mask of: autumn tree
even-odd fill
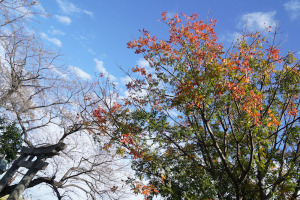
[[[252,33],[245,32],[230,49],[225,49],[218,39],[214,30],[217,20],[206,21],[198,20],[198,15],[187,16],[181,13],[168,20],[164,11],[161,21],[169,27],[169,39],[165,40],[150,35],[149,31],[141,30],[141,37],[128,43],[128,48],[133,49],[149,63],[149,68],[138,66],[131,69],[137,76],[132,75],[132,81],[127,84],[129,95],[124,98],[116,98],[115,102],[97,109],[93,113],[98,124],[99,133],[111,134],[111,143],[120,142],[119,152],[132,158],[132,167],[136,173],[136,179],[131,180],[136,193],[143,193],[149,200],[158,193],[166,199],[299,199],[300,180],[299,95],[300,78],[299,63],[291,51],[282,57],[275,40],[276,32],[273,28],[267,26],[265,31]],[[108,94],[102,92],[103,97]]]

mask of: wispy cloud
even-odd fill
[[[132,78],[129,76],[124,76],[126,77],[121,77],[120,80],[123,85],[125,85],[129,83],[131,80],[132,82]]]
[[[108,74],[108,73],[105,67],[104,66],[104,62],[99,60],[95,58],[94,60],[96,64],[96,71],[100,72],[101,73]]]
[[[30,7],[26,6],[28,4],[23,4],[21,3],[17,6],[15,8],[16,13],[15,14],[22,16],[26,18],[32,18],[36,16],[45,17],[47,16],[47,14],[45,10],[41,4],[40,2],[34,1],[35,3],[31,6]],[[33,9],[30,9],[31,8]]]
[[[51,37],[50,37],[46,34],[44,33],[42,33],[40,34],[43,39],[61,48],[62,47],[62,43],[59,39]]]
[[[86,10],[82,10],[83,12],[84,13],[90,16],[91,17],[93,17],[93,15],[94,17],[93,12]]]
[[[262,30],[270,26],[272,27],[272,28],[276,26],[275,16],[276,12],[276,11],[271,11],[273,12],[254,12],[246,14],[241,17],[241,20],[239,26],[240,26],[245,24],[250,31],[257,31]]]
[[[79,68],[74,66],[69,66],[69,69],[75,73],[78,78],[86,80],[90,80],[92,78],[91,75],[90,75],[82,70],[82,69]]]
[[[68,14],[77,13],[81,12],[81,9],[76,6],[72,3],[64,0],[56,0],[56,1],[58,4],[60,8],[64,13]]]
[[[94,60],[96,64],[96,71],[103,74],[108,77],[113,81],[117,80],[116,79],[116,77],[108,73],[106,68],[104,66],[104,62],[95,58]]]
[[[56,67],[52,65],[51,64],[49,68],[58,75],[62,78],[64,79],[68,79],[69,78],[67,74],[63,73],[56,68]]]
[[[285,10],[289,13],[291,19],[296,19],[300,17],[300,1],[298,0],[293,0],[286,2],[284,5]]]
[[[242,37],[242,34],[238,32],[232,32],[234,33],[230,33],[227,35],[231,38],[231,42],[234,41],[236,41]]]
[[[238,32],[229,32],[221,34],[220,38],[219,39],[226,44],[230,44],[234,43],[239,39],[241,38],[242,34]]]
[[[47,13],[44,8],[40,2],[36,2],[36,3],[33,7],[34,11],[41,14],[40,16],[45,17],[47,16]]]
[[[138,60],[137,63],[140,67],[146,67],[144,68],[149,67],[149,64],[147,60],[146,62],[146,60],[142,58]]]
[[[90,54],[95,55],[96,55],[96,53],[92,48],[88,48],[87,50]]]
[[[168,11],[167,12],[167,16],[166,14],[167,18],[171,19],[172,18],[176,15],[176,12]]]
[[[62,31],[58,29],[56,29],[52,26],[51,26],[49,31],[48,29],[48,33],[52,35],[61,35],[61,36],[65,35],[65,32]]]
[[[143,58],[139,58],[141,59],[137,60],[137,62],[136,62],[139,67],[142,67],[146,69],[148,73],[149,72],[153,72],[153,70],[150,66],[148,61],[147,61]]]
[[[76,5],[68,1],[64,0],[56,0],[57,4],[58,2],[59,7],[63,12],[64,13],[68,15],[77,14],[75,13],[80,14],[85,14],[91,16],[89,17],[93,17],[93,12],[77,7]]]
[[[63,24],[66,25],[70,25],[72,21],[70,17],[66,16],[56,15],[54,16],[57,20],[58,21]]]

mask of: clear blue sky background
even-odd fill
[[[221,43],[228,45],[238,33],[242,31],[243,25],[248,24],[248,30],[259,30],[266,25],[278,26],[280,33],[277,41],[281,43],[281,48],[285,53],[289,49],[296,51],[300,51],[300,0],[212,0],[153,0],[149,1],[135,0],[40,0],[41,5],[51,17],[45,18],[40,18],[41,24],[38,25],[41,36],[48,44],[61,51],[61,62],[68,67],[73,66],[83,78],[89,78],[88,74],[94,76],[98,65],[98,71],[106,72],[115,76],[117,81],[121,84],[121,77],[125,76],[118,66],[128,70],[136,65],[141,56],[134,54],[133,50],[127,48],[127,42],[140,36],[139,29],[144,29],[149,30],[151,34],[166,38],[168,31],[167,26],[158,21],[161,17],[162,11],[167,11],[170,16],[176,13],[184,13],[188,15],[195,13],[199,14],[199,19],[214,18],[218,20],[216,30]]]

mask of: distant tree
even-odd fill
[[[23,141],[21,133],[21,130],[17,127],[15,123],[9,123],[2,117],[0,117],[0,153],[4,155],[6,160],[9,162],[10,162],[15,159],[16,159],[18,153],[21,147]]]
[[[133,156],[132,166],[136,173],[136,178],[131,181],[137,193],[142,193],[149,199],[158,194],[167,199],[298,199],[300,186],[300,128],[299,120],[300,66],[294,55],[290,52],[283,58],[279,53],[279,48],[272,39],[268,39],[268,32],[275,29],[268,27],[264,32],[244,33],[230,49],[225,49],[219,42],[214,30],[216,19],[209,22],[197,20],[198,16],[176,15],[168,20],[164,11],[162,18],[169,28],[169,40],[160,40],[143,29],[141,37],[128,43],[128,48],[135,49],[135,53],[143,55],[150,67],[135,66],[132,70],[137,75],[127,85],[130,94],[122,99],[118,98],[112,103],[106,103],[109,91],[97,93],[102,96],[105,107],[100,107],[93,112],[101,133],[112,136],[112,143],[121,142],[120,153]],[[270,38],[275,38],[276,32]]]

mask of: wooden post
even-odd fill
[[[28,169],[27,173],[23,177],[22,179],[13,190],[7,200],[17,200],[28,186],[32,180],[39,170],[43,170],[47,167],[48,163],[44,162],[47,159],[56,155],[59,155],[59,151],[65,149],[66,145],[63,143],[58,143],[53,145],[35,148],[31,148],[23,147],[21,151],[21,156],[16,160],[14,162],[10,168],[2,178],[0,181],[0,193],[7,185],[19,168],[20,167],[24,167]],[[33,162],[34,157],[38,158]],[[29,156],[28,160],[25,159]]]
[[[13,191],[9,196],[7,199],[8,200],[17,200],[19,199],[21,195],[28,186],[34,177],[40,169],[33,167],[40,162],[45,160],[45,159],[44,155],[42,155],[38,157],[37,160],[34,161],[33,165],[29,169],[17,186],[15,187]]]
[[[27,157],[27,155],[23,154],[16,160],[15,160],[11,167],[2,178],[0,181],[0,193],[3,189],[8,183],[12,178],[15,173],[16,173],[19,168],[18,163],[21,162],[25,161]]]

